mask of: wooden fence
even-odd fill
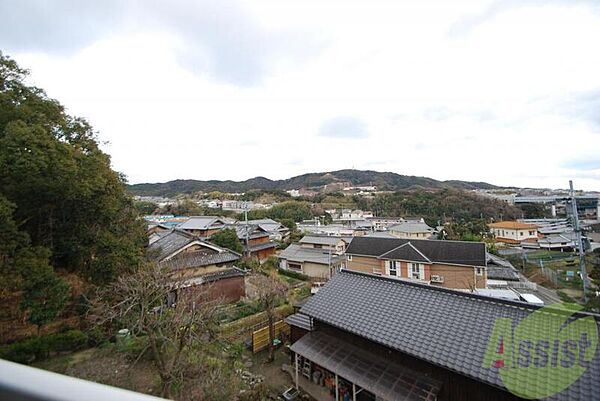
[[[258,352],[268,347],[269,341],[269,329],[268,324],[267,326],[252,332],[252,349],[253,353]],[[282,320],[280,320],[274,323],[274,338],[278,339],[283,331],[288,337],[290,334],[290,329],[289,325]]]

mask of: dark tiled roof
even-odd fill
[[[313,329],[312,324],[312,319],[308,316],[300,313],[296,313],[284,318],[285,322],[291,325],[310,331]]]
[[[245,276],[246,273],[238,268],[234,267],[209,273],[194,277],[184,281],[180,284],[180,288],[190,287],[191,286],[205,284],[225,279],[236,277],[240,277]]]
[[[431,261],[427,258],[414,247],[409,241],[398,247],[380,256],[380,257],[384,259],[398,260],[408,260],[418,262],[431,263]]]
[[[519,281],[519,275],[517,271],[513,265],[506,260],[492,254],[487,253],[487,278],[492,279],[514,281]]]
[[[517,272],[513,269],[508,268],[494,265],[487,265],[487,279],[498,280],[515,281],[519,281],[519,276]]]
[[[196,238],[192,235],[180,230],[174,229],[167,233],[160,234],[161,238],[152,243],[148,248],[149,254],[157,260],[160,261],[187,245],[196,240]]]
[[[228,278],[245,276],[245,272],[235,267],[228,269],[210,273],[201,276],[204,283],[212,282]]]
[[[275,242],[270,241],[268,242],[252,245],[249,247],[250,251],[254,252],[266,249],[274,248],[278,246],[277,245]]]
[[[378,257],[400,246],[410,242],[411,245],[428,259],[435,263],[443,263],[467,265],[480,266],[485,266],[486,260],[485,244],[477,242],[455,241],[429,240],[405,239],[382,238],[368,237],[354,237],[346,251],[347,254],[361,255]]]
[[[240,255],[229,250],[225,250],[221,252],[211,252],[209,253],[201,251],[187,252],[176,256],[161,263],[163,265],[172,270],[179,270],[189,268],[193,268],[219,264],[235,262],[240,259]]]
[[[539,307],[519,302],[502,300],[425,285],[383,278],[379,276],[343,271],[336,275],[300,309],[300,313],[372,341],[493,386],[504,388],[497,368],[483,368],[483,360],[496,318],[511,318],[515,325]],[[600,399],[600,359],[598,350],[587,371],[566,390],[550,398],[558,400]],[[556,314],[544,314],[548,320],[539,327],[540,333],[544,333],[562,317]],[[542,385],[548,381],[544,376],[535,384]],[[592,315],[598,326],[600,326],[600,315]],[[591,316],[588,314],[577,314],[577,316]]]

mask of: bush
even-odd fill
[[[296,272],[284,269],[279,269],[279,274],[298,279],[304,281],[308,281],[309,277],[308,276],[301,273]]]
[[[51,353],[70,352],[84,348],[87,344],[88,336],[80,330],[70,330],[62,333],[57,333],[25,340],[4,346],[0,350],[0,358],[26,364],[41,360],[48,358]]]
[[[125,354],[131,360],[135,360],[145,354],[149,355],[149,345],[148,338],[144,336],[136,337],[132,336],[125,339],[121,343],[117,342],[117,350]]]
[[[87,344],[88,340],[88,336],[83,332],[79,330],[70,330],[63,333],[54,334],[47,337],[48,349],[52,352],[68,352],[78,350],[84,348]]]

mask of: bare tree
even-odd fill
[[[268,361],[271,362],[274,360],[274,347],[273,343],[275,338],[275,330],[274,325],[276,316],[275,309],[279,300],[285,296],[287,287],[283,284],[273,275],[261,275],[263,274],[257,276],[256,284],[258,291],[258,299],[259,301],[265,309],[268,321],[269,333]]]
[[[208,289],[206,285],[184,288],[184,283],[172,279],[164,268],[156,264],[149,264],[134,274],[122,277],[100,293],[92,303],[90,318],[97,323],[113,322],[125,326],[136,336],[145,336],[161,380],[163,397],[170,397],[173,384],[182,379],[187,364],[185,356],[187,351],[200,349],[210,341],[216,325],[216,314],[218,306],[223,302],[219,300],[211,300],[208,295]],[[167,301],[173,293],[179,293],[175,305],[168,305]]]

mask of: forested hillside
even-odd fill
[[[20,68],[14,61],[0,53],[0,293],[2,305],[2,336],[9,318],[8,305],[17,298],[22,317],[39,328],[57,318],[72,299],[76,292],[63,277],[76,276],[83,285],[100,285],[110,282],[122,272],[132,270],[141,262],[144,231],[126,189],[123,177],[111,169],[109,156],[100,150],[93,129],[85,120],[68,115],[57,101],[49,98],[43,90],[26,84],[27,71]]]
[[[172,196],[183,193],[218,191],[225,192],[245,192],[253,190],[286,190],[304,188],[316,188],[333,184],[360,186],[376,186],[382,190],[397,190],[413,188],[441,189],[446,188],[469,189],[488,189],[497,188],[491,184],[480,182],[454,181],[440,181],[425,177],[408,176],[389,172],[385,172],[354,170],[341,170],[331,172],[306,174],[283,180],[272,180],[262,177],[258,177],[243,181],[222,181],[176,180],[163,183],[149,183],[130,185],[129,190],[133,195],[156,196]]]

